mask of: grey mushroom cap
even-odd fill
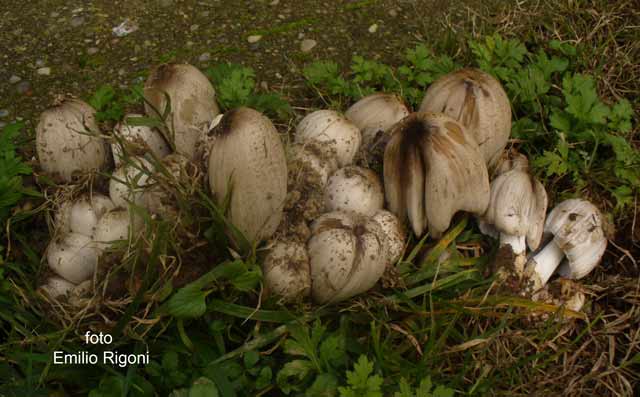
[[[252,243],[271,238],[283,218],[283,211],[287,193],[287,168],[285,151],[277,131],[271,121],[260,112],[246,107],[242,107],[226,112],[220,122],[211,132],[214,139],[208,161],[208,174],[210,187],[218,204],[222,204],[230,193],[230,198],[228,215],[231,223]]]
[[[466,127],[466,132],[473,136],[479,146],[486,163],[491,166],[496,162],[506,145],[511,131],[511,110],[509,100],[500,83],[492,76],[478,69],[468,69],[457,70],[442,77],[432,84],[427,91],[419,110],[431,112],[442,112],[454,118]]]
[[[453,215],[459,211],[465,211],[478,215],[485,213],[489,202],[490,188],[487,168],[481,153],[475,141],[466,134],[462,125],[453,119],[443,114],[417,112],[410,115],[394,126],[391,139],[385,150],[384,161],[384,187],[389,209],[402,220],[408,217],[414,232],[418,236],[422,235],[427,228],[433,237],[439,237],[449,226]]]
[[[498,232],[511,236],[524,236],[530,249],[535,250],[539,246],[542,236],[547,205],[547,196],[545,188],[539,180],[529,173],[518,168],[514,168],[498,176],[491,184],[491,192],[489,206],[482,219],[486,224],[493,225]]]

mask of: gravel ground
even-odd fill
[[[476,21],[492,9],[481,1],[467,0],[452,1],[434,0],[394,1],[387,0],[337,1],[282,0],[225,1],[207,0],[39,0],[16,2],[12,0],[0,0],[0,124],[17,119],[25,120],[30,134],[39,113],[60,93],[69,93],[87,99],[96,88],[106,83],[125,88],[142,78],[152,65],[168,61],[189,62],[203,69],[212,64],[226,61],[242,63],[255,69],[262,84],[283,91],[295,104],[296,88],[301,81],[299,70],[305,63],[314,59],[331,59],[345,63],[356,53],[392,63],[418,41],[434,42],[445,35],[453,40],[461,40],[462,34],[475,33]],[[119,38],[112,30],[124,22],[133,31]],[[470,28],[465,31],[454,32],[459,21]]]

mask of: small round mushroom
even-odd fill
[[[111,245],[114,241],[126,240],[130,237],[130,233],[134,233],[141,227],[142,221],[140,217],[126,210],[120,209],[116,209],[103,215],[95,228],[93,239],[97,248],[103,251]]]
[[[441,112],[450,116],[465,126],[465,132],[476,141],[487,165],[493,166],[501,154],[507,143],[511,129],[511,107],[507,96],[499,81],[492,76],[478,69],[471,69],[467,68],[450,73],[438,79],[428,88],[420,108],[420,112]]]
[[[387,266],[393,265],[399,260],[401,259],[405,244],[406,236],[402,225],[398,218],[391,212],[384,210],[380,210],[375,213],[371,219],[379,224],[385,236],[385,250],[387,253]]]
[[[362,137],[360,131],[356,125],[340,114],[331,110],[319,110],[309,114],[301,120],[296,129],[295,141],[299,143],[307,142],[311,140],[322,142],[332,146],[336,151],[339,164],[342,167],[352,164],[355,156],[361,144]]]
[[[311,288],[311,280],[309,263],[309,259],[305,244],[292,240],[286,240],[284,241],[277,241],[270,250],[263,263],[263,270],[265,285],[269,291],[282,298],[286,301],[294,301],[308,296]]]
[[[41,286],[41,290],[51,297],[56,298],[65,295],[73,290],[76,286],[76,285],[63,278],[54,276],[48,278],[46,283]]]
[[[588,201],[580,199],[570,199],[562,202],[555,207],[547,217],[544,230],[545,235],[554,237],[545,247],[529,260],[526,273],[530,276],[535,291],[544,286],[563,260],[567,259],[560,267],[558,271],[561,276],[572,279],[579,279],[584,277],[588,274],[599,264],[606,249],[607,241],[602,226],[602,217],[598,209]]]
[[[318,183],[322,186],[326,185],[329,178],[338,168],[337,156],[332,147],[321,142],[315,141],[308,141],[303,143],[297,143],[293,144],[290,154],[290,164],[294,165],[289,168],[297,174],[304,175],[313,174]]]
[[[154,171],[154,167],[152,163],[143,157],[138,156],[130,158],[130,162],[122,165],[113,173],[109,185],[109,192],[111,199],[116,206],[122,208],[128,208],[129,202],[140,206],[144,205],[144,189],[153,182],[151,176]]]
[[[52,240],[47,248],[46,254],[48,265],[56,274],[73,283],[77,284],[92,277],[95,271],[98,259],[98,251],[94,243],[91,238],[78,233],[69,233],[60,236]]]
[[[481,232],[488,225],[493,226],[494,230],[498,232],[501,245],[510,245],[514,253],[518,256],[525,255],[527,244],[533,251],[539,246],[542,235],[547,207],[547,193],[541,182],[527,171],[519,168],[515,168],[499,175],[491,184],[491,192],[489,206],[482,218]]]
[[[392,136],[385,150],[384,161],[384,180],[385,194],[390,210],[403,221],[408,217],[416,235],[421,236],[427,228],[433,237],[438,238],[449,226],[453,215],[460,210],[480,215],[485,212],[489,203],[490,191],[488,172],[481,153],[475,141],[466,134],[462,125],[444,114],[424,113],[412,113],[393,127]]]
[[[160,159],[169,154],[171,150],[161,134],[156,130],[148,126],[141,125],[139,126],[129,124],[128,119],[132,118],[143,117],[139,114],[127,114],[121,122],[117,124],[114,130],[114,136],[117,137],[117,141],[111,145],[115,166],[117,167],[121,166],[124,149],[126,149],[128,154],[137,155],[143,154],[150,152]]]
[[[326,211],[351,211],[363,216],[371,216],[383,208],[384,202],[384,195],[382,185],[377,175],[372,171],[365,168],[354,166],[347,166],[336,171],[329,179],[324,192],[325,207]]]
[[[362,140],[361,149],[367,151],[379,141],[384,145],[388,139],[383,139],[391,127],[411,113],[399,95],[384,93],[374,93],[359,100],[348,109],[345,113],[345,117],[355,124],[361,130],[362,136]]]
[[[310,263],[312,294],[313,299],[321,304],[341,301],[366,291],[373,287],[383,274],[389,257],[385,251],[385,236],[383,230],[377,222],[349,213],[336,211],[324,214],[314,221],[311,227],[312,235],[307,244]]]

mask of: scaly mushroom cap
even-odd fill
[[[602,226],[602,216],[597,208],[588,201],[580,199],[568,199],[557,205],[548,216],[545,224],[544,233],[554,235],[554,241],[564,252],[567,259],[558,269],[558,273],[565,278],[579,279],[584,277],[592,271],[600,261],[606,249],[607,241]]]
[[[114,129],[114,135],[118,140],[111,145],[115,166],[118,167],[122,163],[123,151],[123,146],[129,155],[143,155],[148,152],[152,152],[156,157],[160,159],[168,155],[171,151],[163,137],[158,131],[148,126],[142,126],[130,125],[127,120],[131,118],[138,118],[143,116],[138,114],[127,114],[122,121],[118,123]]]
[[[361,130],[362,136],[362,142],[361,147],[366,150],[378,139],[380,134],[384,134],[394,125],[408,115],[410,111],[399,96],[394,94],[380,93],[374,93],[361,99],[351,106],[345,113],[345,117],[355,124]]]
[[[527,244],[533,251],[539,246],[542,236],[547,205],[547,195],[544,187],[539,180],[527,172],[516,168],[499,175],[491,184],[491,192],[489,206],[482,220],[488,224],[493,226],[501,233],[513,236],[526,236]]]
[[[388,258],[385,248],[384,233],[379,224],[372,220],[367,220],[351,213],[337,211],[324,214],[314,221],[311,227],[312,236],[307,243],[310,265],[312,285],[312,297],[320,304],[344,300],[366,291],[375,285],[384,272]]]
[[[58,104],[46,110],[41,114],[39,122],[36,128],[36,150],[41,167],[46,172],[66,182],[72,181],[75,176],[104,169],[108,164],[109,148],[105,140],[100,137],[100,131],[95,118],[95,110],[89,104],[77,99],[62,99]]]
[[[420,111],[437,112],[442,112],[454,118],[466,127],[466,132],[473,137],[478,144],[487,165],[491,166],[496,162],[506,145],[510,134],[511,126],[511,110],[508,98],[500,83],[492,76],[478,69],[463,69],[443,76],[430,86],[427,91],[420,107]]]
[[[330,145],[335,149],[340,167],[352,164],[355,156],[361,144],[362,139],[360,130],[353,123],[337,112],[330,110],[319,110],[309,114],[301,120],[296,129],[295,141],[299,143],[306,142],[312,140],[322,142]]]
[[[283,298],[287,301],[291,301],[303,298],[309,295],[311,287],[311,281],[309,259],[305,244],[293,240],[277,241],[270,250],[263,263],[263,270],[265,285],[269,291]]]
[[[239,108],[225,113],[221,121],[211,132],[214,139],[209,157],[208,173],[210,187],[218,204],[222,204],[230,192],[231,196],[228,216],[231,223],[242,232],[250,242],[256,242],[270,237],[276,230],[283,216],[283,210],[287,192],[287,167],[284,148],[277,131],[269,119],[257,111],[247,108]]]
[[[383,208],[384,202],[384,195],[382,185],[378,176],[372,171],[365,168],[354,166],[347,166],[336,171],[329,179],[326,187],[324,191],[325,211],[349,211],[354,212],[360,215],[371,216]]]
[[[464,131],[464,127],[453,119],[443,114],[425,113],[419,112],[410,115],[394,126],[391,139],[386,147],[384,159],[384,186],[389,209],[401,219],[409,218],[414,232],[417,236],[422,235],[427,227],[433,237],[439,237],[449,226],[453,215],[459,211],[467,211],[478,215],[484,213],[488,206],[490,189],[487,169],[477,145]]]
[[[192,159],[196,154],[196,145],[209,124],[220,111],[215,99],[215,91],[208,78],[192,65],[186,64],[163,64],[153,69],[144,86],[145,108],[146,114],[151,117],[157,117],[164,114],[167,107],[167,95],[170,101],[170,112],[166,120],[168,129],[173,135],[173,139],[176,151]]]

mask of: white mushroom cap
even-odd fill
[[[36,146],[38,158],[42,168],[45,172],[60,178],[66,182],[72,181],[77,174],[89,173],[104,169],[108,164],[109,148],[106,142],[100,135],[100,130],[95,118],[95,110],[88,104],[78,99],[64,98],[52,108],[46,110],[41,114],[39,122],[36,128]]]
[[[350,121],[343,116],[336,112],[331,110],[319,110],[309,114],[301,120],[296,129],[295,141],[299,143],[306,142],[312,140],[326,143],[335,148],[339,164],[342,167],[352,164],[355,156],[361,144],[362,139],[360,130]]]
[[[325,207],[327,211],[349,211],[354,212],[360,215],[371,216],[383,208],[384,202],[384,195],[382,185],[377,175],[369,169],[355,166],[347,166],[336,171],[329,179],[324,192]]]
[[[483,222],[494,227],[500,233],[502,242],[510,242],[515,254],[523,254],[525,250],[524,242],[525,238],[531,250],[536,250],[542,237],[545,216],[547,208],[547,196],[546,191],[540,181],[526,171],[516,168],[501,174],[491,183],[491,192],[489,206],[482,218]]]
[[[142,227],[142,219],[138,216],[127,210],[117,209],[103,215],[95,228],[93,239],[96,245],[101,251],[109,247],[113,242],[123,240],[128,240],[131,233],[135,233]]]
[[[71,282],[76,284],[86,280],[92,277],[96,269],[98,258],[98,251],[91,238],[78,233],[69,233],[51,240],[46,252],[47,260],[49,267],[60,276]]]
[[[529,272],[532,276],[536,287],[544,286],[563,259],[567,258],[558,271],[563,277],[578,279],[584,277],[589,273],[599,264],[606,249],[607,241],[602,226],[602,217],[598,209],[588,201],[580,199],[570,199],[562,202],[555,207],[548,216],[545,225],[544,232],[546,236],[552,235],[553,239],[529,261],[528,266]]]
[[[116,206],[122,208],[127,208],[130,202],[140,206],[144,206],[144,189],[153,182],[151,176],[154,171],[154,167],[152,163],[143,157],[138,156],[131,158],[129,163],[124,164],[117,169],[113,174],[109,184],[109,192],[111,199]]]
[[[406,238],[404,229],[398,218],[391,212],[384,210],[380,210],[375,213],[371,219],[379,224],[385,236],[385,243],[388,260],[387,261],[387,266],[395,264],[399,260],[401,259],[405,244]]]
[[[297,163],[300,167],[304,167],[308,171],[316,174],[319,183],[323,186],[325,186],[329,178],[338,168],[337,155],[331,146],[321,142],[313,141],[308,141],[303,143],[297,143],[292,146],[290,154],[291,164]]]
[[[263,271],[265,284],[268,290],[288,301],[299,299],[305,297],[309,294],[311,287],[311,281],[309,259],[305,244],[291,240],[276,242],[270,250],[263,263]]]
[[[48,278],[46,283],[41,286],[42,291],[51,297],[54,298],[65,295],[74,289],[76,285],[60,277],[54,276]]]
[[[375,142],[378,135],[386,132],[394,125],[405,117],[411,113],[399,96],[394,94],[380,93],[374,93],[359,100],[348,109],[345,113],[345,117],[355,124],[361,130],[362,136],[362,142],[361,147],[366,150],[369,146]]]
[[[501,85],[494,77],[478,69],[461,69],[441,77],[428,88],[420,108],[420,112],[441,112],[455,119],[466,127],[465,132],[472,136],[478,144],[485,161],[489,165],[495,164],[506,145],[511,131],[511,109],[508,97]]]
[[[68,232],[79,233],[89,237],[93,234],[93,230],[97,223],[104,213],[113,209],[115,206],[110,198],[98,193],[87,193],[75,200],[67,206],[62,205],[62,211],[66,211],[66,213],[61,213],[59,217],[61,221],[61,225],[68,225]]]
[[[372,220],[366,220],[353,214],[338,211],[321,215],[311,226],[312,236],[309,240],[307,245],[310,263],[312,286],[312,297],[319,303],[339,302],[366,291],[375,285],[384,272],[388,258],[385,252],[384,233],[378,223]]]
[[[152,70],[144,86],[145,106],[145,113],[152,117],[158,117],[154,108],[162,115],[169,103],[171,108],[167,118],[167,128],[173,132],[173,138],[176,151],[192,159],[196,156],[196,146],[209,124],[220,111],[215,99],[215,90],[208,78],[194,66],[187,64],[162,64]],[[170,103],[166,102],[168,96]]]
[[[169,154],[171,150],[161,134],[156,130],[148,126],[136,126],[128,124],[128,119],[131,118],[143,117],[139,114],[127,114],[121,122],[117,124],[114,130],[114,134],[119,140],[111,145],[114,160],[116,168],[122,164],[123,151],[123,146],[126,146],[129,154],[142,154],[150,152],[160,159]]]
[[[476,142],[465,133],[462,125],[446,115],[429,113],[413,113],[394,126],[391,139],[385,149],[384,162],[384,176],[385,194],[390,210],[402,220],[408,216],[414,232],[418,236],[422,235],[427,227],[433,237],[439,237],[449,226],[453,215],[459,211],[467,211],[479,215],[485,212],[489,203],[490,189],[487,169]]]

